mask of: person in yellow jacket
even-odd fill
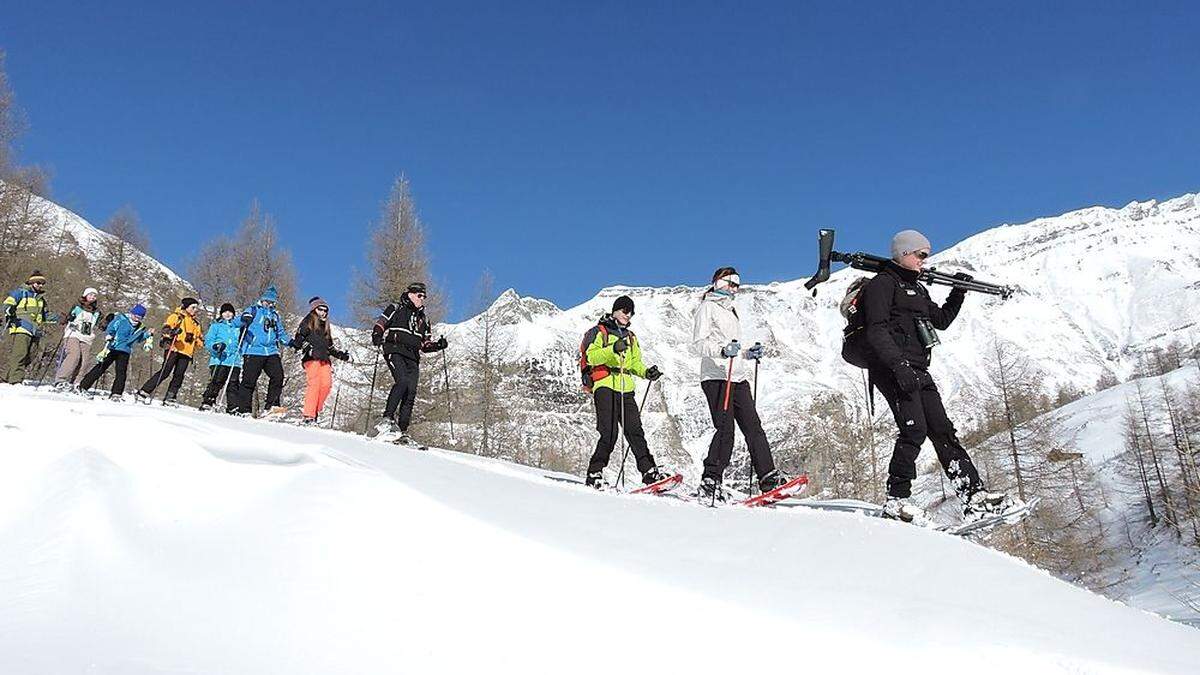
[[[626,295],[614,300],[611,313],[602,317],[598,324],[585,334],[581,347],[586,363],[585,370],[590,379],[597,418],[597,430],[600,436],[587,469],[586,484],[601,490],[609,488],[602,474],[617,441],[618,425],[622,427],[645,483],[650,484],[668,478],[671,474],[659,468],[649,450],[643,433],[635,391],[635,376],[654,381],[663,375],[657,366],[645,367],[640,344],[629,328],[634,312],[634,301]]]
[[[204,343],[202,328],[195,317],[200,308],[197,299],[186,297],[181,300],[180,307],[168,316],[161,331],[160,346],[166,353],[162,367],[144,383],[137,393],[138,400],[144,403],[152,402],[154,390],[169,373],[171,377],[163,404],[174,403],[196,348]]]
[[[9,364],[4,380],[11,384],[19,384],[23,381],[35,350],[43,334],[43,325],[56,322],[59,317],[48,313],[44,297],[46,278],[36,269],[28,278],[25,284],[9,293],[4,302],[5,322],[12,340]]]

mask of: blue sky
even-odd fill
[[[647,3],[328,3],[79,3],[44,0],[6,6],[0,36],[12,84],[32,126],[20,146],[22,160],[52,167],[54,197],[98,225],[126,202],[138,209],[160,259],[181,270],[202,241],[235,227],[255,197],[275,216],[300,268],[302,295],[322,294],[337,306],[356,298],[348,269],[361,265],[368,231],[395,176],[407,173],[428,229],[435,274],[461,317],[484,267],[505,286],[570,307],[606,285],[702,283],[719,264],[736,264],[749,282],[794,279],[813,272],[816,228],[836,226],[844,248],[884,250],[893,231],[916,226],[944,246],[985,228],[1095,204],[1112,205],[1200,190],[1197,167],[1200,49],[1197,3]]]

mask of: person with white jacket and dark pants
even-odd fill
[[[740,277],[733,267],[722,267],[713,274],[711,287],[706,291],[695,313],[691,352],[700,357],[700,380],[710,411],[715,429],[705,460],[699,499],[709,504],[726,500],[722,486],[724,473],[730,463],[734,442],[734,424],[735,420],[746,440],[753,468],[759,480],[759,487],[765,492],[782,485],[790,479],[775,466],[769,445],[758,414],[748,378],[746,361],[762,359],[763,347],[757,344],[743,352],[740,342],[740,322],[734,300],[740,286]]]

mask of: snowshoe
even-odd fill
[[[317,418],[313,417],[303,417],[300,423],[303,426],[307,426],[311,427],[317,425]]]
[[[642,477],[644,485],[649,485],[660,482],[673,476],[674,474],[666,471],[659,467],[655,466],[644,473]]]
[[[788,483],[791,479],[785,474],[777,469],[774,469],[759,479],[759,488],[762,493],[766,493],[776,489]]]
[[[987,534],[999,525],[1012,525],[1020,522],[1025,518],[1029,516],[1040,501],[1040,497],[1035,497],[1027,503],[1009,498],[1010,506],[999,512],[986,514],[974,520],[968,520],[956,525],[939,528],[947,533],[962,536],[973,534]]]
[[[884,505],[880,515],[882,517],[916,525],[922,527],[929,527],[932,522],[927,513],[908,498],[893,497],[889,496]]]
[[[602,473],[589,473],[586,478],[585,485],[593,488],[599,491],[607,491],[611,489],[611,485],[607,482]]]
[[[214,410],[214,405],[209,403],[203,403],[199,406],[198,410],[202,412],[209,412]]]
[[[283,406],[276,406],[269,409],[261,415],[261,419],[267,421],[282,421],[288,412],[288,408]]]
[[[136,401],[143,404],[148,405],[152,403],[154,399],[153,395],[139,389],[136,392]]]
[[[727,500],[725,490],[721,482],[709,477],[704,477],[696,495],[699,502],[706,506],[713,507],[725,504]]]
[[[736,503],[743,506],[754,507],[772,506],[784,500],[801,494],[807,487],[809,478],[806,473],[789,479],[782,472],[774,471],[763,477],[767,485],[776,484],[778,485],[759,494],[742,500]]]
[[[683,475],[678,473],[671,474],[660,469],[653,469],[643,477],[644,483],[646,480],[645,476],[657,470],[657,475],[660,476],[659,480],[648,482],[642,487],[630,491],[630,494],[649,494],[660,495],[665,494],[673,490],[683,483]]]
[[[973,521],[1000,514],[1011,509],[1019,504],[1018,500],[1013,499],[1002,493],[991,492],[984,490],[977,490],[967,499],[964,508],[964,520]]]

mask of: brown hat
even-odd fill
[[[309,301],[310,311],[315,311],[318,307],[323,307],[327,310],[329,309],[328,304],[319,296],[313,296]]]

